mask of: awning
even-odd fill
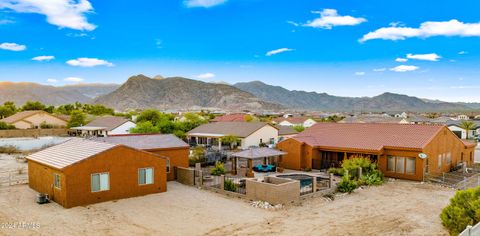
[[[262,158],[275,156],[279,156],[287,154],[288,153],[284,152],[274,149],[263,147],[261,148],[253,148],[232,154],[233,158],[234,157],[249,159],[258,159]]]

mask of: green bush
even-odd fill
[[[376,170],[375,170],[370,173],[363,175],[362,176],[358,181],[358,184],[361,185],[381,185],[383,182],[383,175],[380,171]]]
[[[236,192],[237,188],[235,184],[232,180],[228,179],[227,178],[224,182],[224,190],[234,192]]]
[[[350,193],[358,187],[358,185],[356,181],[351,179],[348,173],[346,173],[342,178],[337,187],[338,191],[345,193]]]
[[[15,126],[13,125],[8,124],[4,122],[0,122],[0,130],[2,130],[15,129]]]
[[[205,156],[204,158],[205,152],[205,148],[201,146],[197,146],[192,152],[189,158],[189,165],[191,166],[195,166],[196,163],[203,163],[205,160]]]
[[[215,167],[211,169],[211,175],[217,176],[224,175],[225,173],[225,169],[223,163],[217,162],[219,163],[216,163]]]
[[[351,158],[342,162],[342,167],[344,170],[348,170],[349,174],[354,178],[358,178],[358,168],[361,167],[362,169],[363,174],[368,174],[376,169],[376,164],[372,163],[370,159],[368,158],[358,157],[354,157],[356,158]]]
[[[336,168],[332,167],[327,170],[329,171],[327,172],[332,173],[337,176],[343,176],[345,174],[345,170],[342,168]]]
[[[480,186],[475,188],[458,191],[452,199],[450,199],[450,204],[442,210],[440,217],[443,225],[447,228],[451,235],[457,235],[463,231],[468,225],[472,226],[476,224],[480,221]]]

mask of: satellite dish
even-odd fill
[[[422,159],[426,159],[427,158],[427,154],[423,153],[420,153],[418,156]]]

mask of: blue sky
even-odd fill
[[[123,83],[129,76],[142,73],[146,75],[181,76],[207,81],[222,81],[230,83],[257,80],[291,89],[322,92],[344,96],[374,96],[388,91],[422,97],[450,101],[480,102],[478,75],[480,71],[480,28],[479,1],[446,1],[323,0],[293,1],[283,0],[212,0],[168,1],[30,0],[0,0],[0,81],[25,81],[56,85],[79,83]]]

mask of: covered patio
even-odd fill
[[[282,156],[288,154],[285,152],[274,149],[263,147],[261,148],[252,148],[232,154],[232,174],[235,175],[238,173],[238,168],[237,166],[239,158],[247,160],[247,168],[246,177],[254,177],[253,166],[253,160],[263,160],[263,165],[274,164],[275,168],[279,166],[282,161]]]

